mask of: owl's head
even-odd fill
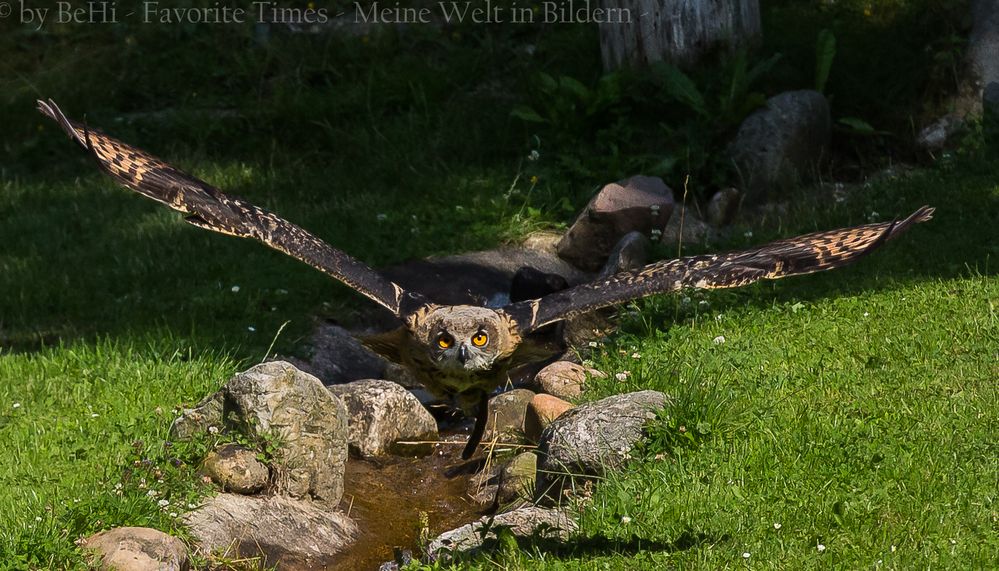
[[[497,359],[509,355],[514,344],[510,331],[498,313],[488,308],[469,306],[452,306],[437,308],[428,314],[420,329],[421,339],[427,349],[431,361],[440,369],[474,371],[489,369]]]

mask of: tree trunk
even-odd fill
[[[621,67],[641,67],[657,61],[665,61],[686,67],[692,66],[705,56],[719,49],[729,49],[752,42],[761,32],[759,0],[600,0],[605,13],[599,24],[602,57],[605,70],[612,71]]]

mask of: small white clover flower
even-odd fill
[[[773,526],[775,530],[780,530],[782,526],[782,524],[778,522],[774,522]]]
[[[626,371],[622,372],[620,372],[615,374],[615,379],[620,382],[624,382],[628,377],[630,373]]]
[[[248,326],[247,328],[248,332],[255,332],[256,330],[257,329],[253,326]]]
[[[194,509],[198,506],[196,504],[192,503],[188,503],[187,506],[188,509]]]
[[[631,354],[631,358],[636,360],[641,358],[641,354],[637,352],[635,352]]]
[[[240,286],[236,285],[235,285],[231,287],[231,292],[234,293],[238,293],[240,290]]]
[[[751,556],[752,555],[748,552],[744,552],[741,556],[745,559],[749,559]]]
[[[175,518],[179,515],[175,512],[170,512],[170,517]]]
[[[817,547],[818,552],[820,552],[820,553],[825,551],[826,547],[824,544],[818,544]]]
[[[38,516],[36,516],[35,519],[36,522],[40,522],[42,521],[42,517]]]
[[[209,426],[208,431],[211,434],[218,434],[219,430],[218,427],[214,426]]]
[[[593,341],[588,342],[588,346],[592,348],[596,348],[598,346],[597,342]]]
[[[723,318],[723,314],[719,314],[715,316],[715,320],[720,322]]]
[[[896,552],[896,546],[892,544],[890,548],[892,553]]]
[[[863,313],[863,317],[869,317],[869,312],[864,311],[866,312]]]
[[[623,524],[627,524],[631,523],[632,519],[628,516],[622,516],[621,519],[621,523]]]
[[[13,402],[12,408],[17,409],[21,407],[22,406],[21,403],[17,402],[15,402],[14,404]]]
[[[154,497],[159,494],[158,493],[156,490],[151,489],[147,491],[147,496],[150,497]]]
[[[160,507],[165,507],[169,506],[170,502],[168,500],[162,499],[157,502]]]
[[[712,340],[714,344],[718,345],[722,344],[726,342],[726,338],[722,335],[718,335],[720,336],[717,336]]]
[[[92,418],[96,418],[100,416],[98,413],[93,413],[89,416]]]
[[[537,161],[540,157],[540,153],[536,150],[531,150],[531,151],[528,156],[528,160],[533,161]]]

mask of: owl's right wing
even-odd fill
[[[315,268],[338,280],[389,310],[402,320],[426,303],[422,295],[409,291],[382,276],[365,264],[328,244],[296,225],[238,198],[229,196],[205,182],[185,173],[149,154],[67,118],[53,101],[38,100],[38,110],[58,123],[69,136],[92,154],[101,169],[122,185],[186,215],[184,220],[193,225],[224,234],[258,240]]]
[[[501,313],[509,317],[516,332],[525,333],[554,322],[574,317],[601,308],[656,294],[675,292],[685,289],[715,289],[740,287],[761,280],[770,280],[833,269],[853,263],[916,224],[930,220],[935,209],[924,205],[904,220],[872,224],[814,233],[777,241],[752,249],[722,254],[699,255],[655,263],[633,271],[621,273],[606,279],[559,291],[539,299],[521,301],[502,308]]]

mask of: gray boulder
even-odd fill
[[[95,568],[110,571],[182,571],[189,568],[187,549],[180,539],[154,529],[138,527],[121,527],[97,533],[83,540],[82,547],[93,554],[92,564]]]
[[[748,199],[754,202],[777,196],[799,183],[812,180],[821,161],[827,157],[831,131],[830,108],[825,97],[817,91],[802,90],[782,93],[770,98],[765,106],[749,115],[742,123],[728,151],[742,181],[741,187],[746,191]]]
[[[604,186],[577,218],[557,246],[559,256],[585,271],[596,272],[602,268],[614,248],[625,234],[636,231],[650,237],[654,230],[662,231],[673,209],[674,203],[672,190],[658,177],[635,176],[628,179]]]
[[[494,516],[483,517],[477,521],[444,533],[433,540],[427,548],[427,558],[432,561],[441,560],[445,561],[458,554],[469,553],[488,547],[488,544],[496,540],[496,528],[507,527],[516,539],[542,543],[547,542],[565,542],[578,528],[578,524],[563,511],[533,506],[528,506]]]
[[[483,444],[495,439],[504,442],[518,443],[524,440],[524,423],[528,405],[536,393],[526,389],[514,389],[492,397],[489,401],[489,414],[483,439]]]
[[[949,114],[940,118],[923,128],[917,136],[916,143],[923,149],[929,152],[939,151],[953,144],[955,136],[961,133],[964,129],[964,121],[958,114]]]
[[[619,273],[639,269],[647,263],[647,251],[649,244],[649,238],[637,231],[633,231],[624,235],[614,247],[596,279],[604,279]]]
[[[242,494],[254,494],[264,489],[269,482],[269,469],[265,464],[259,461],[255,452],[234,444],[226,444],[208,453],[202,463],[201,472],[209,477],[224,490],[230,491]]]
[[[541,436],[538,449],[538,493],[557,498],[575,477],[602,476],[608,471],[621,468],[629,457],[630,451],[642,437],[645,424],[656,417],[657,411],[666,406],[669,400],[666,395],[657,391],[648,390],[612,396],[578,406],[563,413],[545,429]]]
[[[389,362],[368,349],[349,332],[344,328],[328,323],[323,323],[314,330],[306,343],[309,356],[306,360],[291,358],[285,358],[301,370],[313,375],[327,385],[341,384],[363,379],[384,378]]]
[[[343,493],[343,477],[347,454],[347,411],[342,402],[325,388],[317,378],[299,370],[287,362],[275,361],[261,364],[236,375],[218,392],[205,400],[195,409],[187,410],[174,422],[171,431],[177,439],[214,428],[242,433],[252,441],[276,440],[277,448],[272,465],[276,492],[298,498],[311,498],[331,506],[337,505]]]
[[[534,452],[524,452],[516,456],[503,466],[500,472],[498,486],[496,493],[496,502],[503,505],[520,500],[527,500],[533,497],[536,482],[537,456]]]
[[[716,234],[712,228],[700,219],[693,208],[678,206],[674,211],[666,226],[659,237],[659,242],[669,246],[680,244],[686,245],[693,244],[703,244],[713,238]]]
[[[350,451],[358,456],[367,458],[387,454],[398,454],[405,455],[430,453],[432,444],[414,445],[401,445],[399,441],[435,441],[438,436],[437,424],[433,417],[414,394],[397,384],[389,381],[368,379],[352,382],[347,384],[330,386],[329,390],[343,401],[348,410],[348,440]]]
[[[224,553],[244,557],[264,557],[266,566],[276,566],[282,569],[306,569],[321,568],[332,563],[332,559],[354,541],[359,533],[355,524],[343,514],[321,504],[276,496],[263,498],[231,494],[218,494],[195,510],[184,514],[183,521],[198,544],[198,554],[206,557],[213,553]]]

